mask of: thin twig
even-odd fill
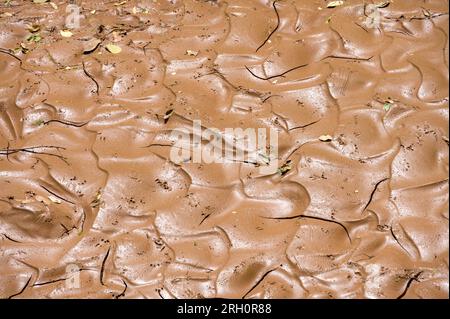
[[[275,11],[277,18],[277,24],[275,28],[269,35],[265,40],[256,50],[256,52],[263,47],[274,33],[278,30],[280,23],[280,17],[278,11],[276,7],[276,4],[278,0],[275,0],[273,3],[273,7]]]
[[[24,286],[19,292],[8,297],[8,299],[12,299],[14,297],[19,295],[23,293],[28,286],[32,278],[32,276],[30,276],[28,280]]]
[[[54,192],[45,187],[46,186],[40,185],[42,188],[54,196],[62,200],[71,204],[75,205],[76,204],[60,196]]]
[[[89,122],[80,123],[64,121],[56,119],[51,119],[53,120],[45,121],[44,124],[46,125],[50,123],[54,122],[70,126],[79,127],[77,128],[82,127],[88,124]]]
[[[109,247],[104,258],[102,262],[100,273],[100,281],[101,285],[105,286],[104,285],[103,279],[105,264],[110,252],[111,247]]]
[[[334,223],[342,227],[346,233],[347,236],[350,242],[352,241],[349,233],[347,227],[343,224],[337,221],[320,217],[313,216],[300,214],[299,215],[284,217],[267,217],[261,216],[262,218],[276,220],[290,220],[299,218],[307,218],[317,220]]]
[[[261,80],[268,80],[279,77],[283,77],[288,73],[306,66],[310,64],[304,64],[292,68],[280,74],[267,77],[262,77],[257,75],[253,72],[246,66],[245,67],[247,70],[249,72],[255,77]]]
[[[99,95],[99,85],[98,83],[92,75],[87,72],[87,69],[86,71],[84,60],[82,63],[83,70],[85,75],[88,77],[95,83],[96,87],[96,94]]]

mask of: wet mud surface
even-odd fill
[[[67,1],[37,3],[11,0],[0,3],[0,298],[27,298],[448,298],[448,1],[395,1],[379,5],[380,24],[367,28],[364,2],[349,0],[331,9],[325,1],[164,0],[152,1],[73,1],[80,9],[80,28],[65,30]],[[173,163],[169,157],[168,133],[175,128],[190,128],[196,119],[206,127],[274,128],[279,133],[279,161],[290,165],[282,174],[262,175],[254,165],[242,163],[213,164]],[[67,278],[77,273],[80,287],[68,287]]]

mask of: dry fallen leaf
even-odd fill
[[[292,168],[291,164],[291,160],[289,160],[279,168],[278,169],[278,173],[282,176],[283,176],[289,172]]]
[[[50,0],[33,0],[33,3],[40,4],[48,2]]]
[[[51,195],[48,196],[48,197],[53,203],[60,204],[62,203],[62,200],[55,196]]]
[[[327,8],[334,8],[338,6],[340,6],[344,4],[344,1],[332,1],[327,4]]]
[[[385,2],[380,3],[376,5],[376,7],[381,8],[385,8],[389,6],[390,4],[390,2],[389,1],[385,1]]]
[[[97,192],[97,193],[94,200],[92,201],[90,206],[94,208],[98,207],[101,203],[101,200],[102,192],[100,188]]]
[[[121,52],[122,50],[119,46],[112,44],[108,44],[107,46],[106,44],[106,48],[110,53],[114,54],[117,54]]]
[[[186,52],[187,55],[192,56],[196,56],[198,55],[198,51],[188,50]]]
[[[331,135],[321,135],[319,138],[320,141],[324,142],[328,142],[332,140],[333,139]]]
[[[14,49],[14,50],[16,53],[21,52],[24,54],[26,54],[29,50],[24,43],[20,43],[20,47]]]
[[[46,122],[42,119],[38,119],[38,120],[32,122],[32,125],[35,126],[40,126],[44,124]]]
[[[175,112],[173,111],[175,110],[171,109],[167,111],[166,112],[163,118],[164,119],[164,123],[167,123],[169,119],[172,115]]]
[[[53,2],[48,3],[51,5],[53,9],[57,10],[58,8],[58,6]]]
[[[60,30],[60,33],[62,37],[64,37],[68,38],[72,36],[74,34],[71,31],[67,30]]]
[[[31,32],[31,33],[35,33],[41,30],[41,27],[38,25],[32,24],[34,25],[29,25],[27,28],[27,30]]]

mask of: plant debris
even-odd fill
[[[38,34],[32,34],[28,36],[26,40],[29,42],[33,42],[37,43],[41,41],[42,39],[42,37]]]
[[[327,4],[327,8],[334,8],[340,6],[344,4],[344,1],[332,1]]]
[[[62,37],[66,37],[67,38],[72,37],[73,33],[71,31],[67,30],[60,30],[60,33]]]
[[[196,56],[198,55],[198,51],[188,50],[187,49],[186,54],[189,56]]]
[[[41,29],[42,28],[38,25],[34,24],[29,26],[28,25],[27,29],[29,32],[34,33],[39,32]]]
[[[50,198],[50,201],[54,202],[52,203],[61,204],[62,202],[62,200],[57,197],[53,195],[49,195],[48,198],[49,200]]]
[[[16,53],[20,52],[24,54],[26,54],[29,50],[25,45],[24,43],[20,43],[20,46],[14,49],[15,54]]]
[[[292,168],[291,165],[291,160],[287,160],[286,163],[285,163],[279,168],[278,169],[278,173],[282,176],[286,175]]]
[[[45,122],[45,121],[41,119],[37,120],[33,122],[32,123],[33,126],[40,126],[46,123]]]
[[[387,1],[377,4],[376,5],[377,8],[385,8],[389,6],[390,5],[390,1]]]
[[[171,109],[167,111],[166,112],[163,118],[164,120],[165,125],[167,123],[169,119],[172,115],[174,113],[174,109]]]
[[[96,194],[96,195],[94,199],[91,203],[90,205],[93,209],[94,208],[98,207],[101,203],[101,199],[102,193],[101,189],[99,189]]]
[[[333,137],[330,135],[321,135],[319,138],[319,140],[323,142],[327,142],[332,141]]]
[[[118,54],[122,51],[121,47],[118,46],[113,44],[108,44],[107,43],[106,48],[110,53],[114,54]]]

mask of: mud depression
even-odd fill
[[[0,297],[9,298],[448,298],[448,1],[442,1],[348,1],[252,0],[71,1],[10,1],[0,3]],[[258,164],[241,162],[207,164],[170,161],[171,132],[176,129],[190,130],[197,119],[206,128],[260,128],[278,131],[278,172],[261,175]]]

